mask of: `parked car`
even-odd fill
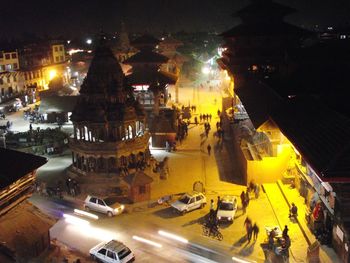
[[[224,196],[221,201],[217,214],[217,218],[219,222],[233,222],[235,214],[237,210],[237,198],[234,196]]]
[[[88,195],[84,202],[84,207],[86,211],[92,210],[98,212],[106,214],[110,217],[122,213],[124,209],[124,205],[122,205],[117,202],[111,198],[108,198],[104,199],[93,196]]]
[[[94,247],[90,249],[89,253],[92,258],[99,262],[110,263],[124,263],[133,262],[135,259],[135,257],[131,250],[126,246],[122,243],[116,240],[110,240],[112,241],[104,242],[100,243]]]
[[[202,208],[205,206],[206,202],[206,197],[201,193],[197,192],[193,192],[191,193],[187,193],[183,195],[180,199],[171,204],[171,206],[182,214],[184,214],[190,211],[198,208]]]

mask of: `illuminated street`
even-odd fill
[[[133,262],[252,263],[350,263],[350,110],[347,93],[350,55],[349,3],[305,3],[301,0],[185,1],[107,1],[85,0],[62,5],[21,1],[9,2],[2,6],[0,51],[0,263],[129,263]]]
[[[183,216],[176,214],[171,208],[161,205],[154,208],[149,208],[147,203],[132,206],[131,211],[111,219],[101,214],[99,221],[89,220],[95,230],[83,229],[75,226],[67,225],[62,218],[51,231],[52,237],[56,238],[64,243],[85,253],[94,245],[103,240],[109,240],[113,236],[133,247],[139,262],[148,262],[152,259],[161,262],[166,262],[168,256],[176,254],[175,261],[201,262],[195,254],[203,255],[203,250],[199,253],[197,249],[180,246],[175,248],[157,235],[158,230],[163,229],[179,235],[189,240],[191,244],[199,245],[206,249],[214,250],[215,252],[209,253],[210,259],[216,262],[224,262],[224,258],[229,261],[229,255],[252,261],[261,262],[265,257],[260,245],[266,238],[264,226],[271,226],[289,224],[291,231],[292,240],[291,255],[296,262],[302,262],[305,255],[304,248],[307,244],[297,224],[290,224],[287,216],[288,208],[283,198],[276,195],[267,196],[262,192],[258,200],[252,199],[245,215],[242,215],[241,204],[232,225],[223,225],[220,230],[223,234],[224,240],[220,242],[202,235],[202,226],[209,211],[208,204],[204,209],[191,212]],[[152,200],[155,200],[161,196],[191,191],[192,185],[197,180],[205,182],[207,200],[214,199],[219,195],[233,195],[238,197],[245,188],[240,185],[229,183],[239,179],[239,165],[228,161],[230,156],[226,149],[233,141],[232,135],[227,134],[224,141],[225,145],[221,151],[215,150],[209,158],[205,146],[209,143],[214,145],[218,142],[211,131],[208,139],[203,144],[200,134],[204,131],[202,125],[191,125],[188,136],[178,147],[178,151],[171,153],[167,153],[163,150],[152,150],[152,154],[159,160],[166,156],[170,157],[170,175],[167,181],[160,181],[152,193]],[[72,213],[74,208],[82,208],[82,200],[69,198],[72,202],[66,204],[62,201],[51,202],[42,197],[35,196],[30,200],[37,206],[53,216],[61,218],[62,213]],[[56,178],[70,163],[70,155],[50,159],[48,164],[38,170],[38,179],[54,183],[52,176]],[[220,92],[198,91],[198,98],[203,112],[216,116],[216,112],[220,105]],[[243,225],[247,215],[260,226],[260,233],[256,242],[247,243],[245,230]],[[132,239],[133,235],[142,236],[166,246],[161,249],[140,243]],[[191,101],[192,87],[183,87],[180,93],[180,101]],[[218,117],[214,117],[211,122],[213,128]],[[224,253],[227,257],[221,257],[217,254]],[[84,238],[84,242],[78,242],[79,238]],[[194,254],[186,254],[194,250]],[[142,224],[138,219],[142,217]],[[217,103],[213,102],[217,98]]]

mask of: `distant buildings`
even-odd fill
[[[47,89],[49,81],[56,76],[62,76],[66,82],[70,76],[66,69],[67,65],[67,58],[65,52],[65,47],[63,41],[44,41],[41,43],[33,43],[21,46],[20,48],[11,50],[6,49],[4,50],[0,49],[0,102],[5,101],[11,98],[20,97],[26,103],[35,101],[40,90]]]

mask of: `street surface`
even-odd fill
[[[277,196],[273,199],[261,190],[258,199],[252,198],[244,215],[239,200],[238,209],[234,221],[231,225],[221,225],[220,230],[225,238],[221,241],[202,235],[202,226],[209,212],[209,205],[181,216],[165,205],[148,206],[160,197],[171,194],[177,194],[193,190],[193,183],[197,181],[203,182],[208,203],[212,198],[216,202],[217,196],[232,195],[239,197],[242,191],[247,189],[243,184],[244,170],[241,161],[241,154],[233,136],[224,124],[225,134],[224,138],[221,142],[215,135],[218,118],[217,111],[221,109],[221,90],[215,88],[211,90],[207,87],[200,89],[197,84],[185,83],[179,89],[179,101],[183,106],[196,105],[198,109],[192,116],[187,137],[177,147],[177,151],[169,153],[162,150],[151,149],[152,155],[159,161],[168,156],[170,172],[167,180],[156,179],[152,185],[151,202],[138,204],[126,208],[126,212],[113,218],[109,218],[100,214],[98,220],[79,217],[90,222],[88,226],[76,225],[66,222],[62,213],[74,215],[74,208],[82,209],[82,201],[85,197],[78,198],[66,197],[62,200],[52,199],[35,194],[30,201],[46,213],[58,219],[57,223],[51,230],[51,238],[59,240],[70,248],[78,250],[86,254],[97,243],[115,238],[126,244],[136,254],[136,262],[264,262],[265,258],[263,251],[260,246],[266,239],[264,226],[274,226],[278,225],[283,228],[286,223],[294,232],[290,234],[292,241],[290,262],[306,262],[306,255],[307,243],[300,232],[286,216],[288,207],[281,196]],[[38,180],[47,182],[47,185],[55,185],[58,180],[65,181],[65,170],[71,163],[71,153],[67,150],[63,155],[50,158],[48,163],[39,169],[37,174]],[[248,215],[261,229],[257,240],[248,243],[244,226],[244,221]],[[13,122],[12,131],[25,131],[29,129],[29,122],[23,119],[23,111],[7,115],[7,119]],[[213,115],[210,122],[211,130],[207,138],[204,132],[204,123],[194,125],[194,117],[199,118],[200,113]],[[158,235],[159,230],[167,231],[188,240],[187,244]],[[133,236],[144,238],[157,243],[160,247],[137,241]],[[51,127],[55,129],[58,125],[33,124],[33,129]],[[211,155],[206,151],[209,143],[212,148]],[[71,125],[65,125],[63,129],[71,130]],[[171,89],[170,92],[174,98],[175,91]],[[233,255],[237,260],[232,260]],[[247,261],[238,261],[242,259]]]

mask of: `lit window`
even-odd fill
[[[17,54],[16,53],[12,53],[11,55],[12,59],[13,59],[17,58]]]
[[[340,35],[340,39],[346,39],[347,36],[345,35]]]

